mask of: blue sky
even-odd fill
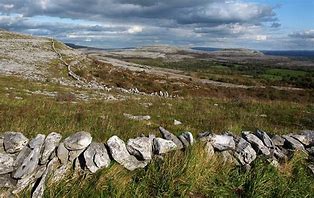
[[[142,46],[147,45],[166,44],[182,46],[201,46],[231,48],[246,48],[280,50],[314,50],[314,0],[182,0],[61,0],[0,0],[0,27],[9,30],[43,36],[54,37],[63,41],[83,45],[106,48]]]

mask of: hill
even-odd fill
[[[93,142],[105,143],[115,135],[125,141],[150,134],[160,137],[158,129],[161,125],[178,137],[188,130],[193,137],[206,130],[210,134],[230,134],[238,137],[246,131],[256,132],[260,128],[272,137],[314,129],[314,107],[312,62],[308,60],[296,60],[285,57],[277,58],[246,50],[226,50],[219,54],[169,46],[153,46],[134,49],[105,50],[84,48],[74,49],[57,40],[1,31],[0,36],[0,138],[2,146],[4,140],[2,132],[17,131],[32,139],[39,134],[47,135],[56,131],[63,137],[61,141],[79,131],[89,132],[93,138]],[[184,150],[179,150],[156,157],[143,169],[129,171],[116,162],[112,162],[109,167],[100,170],[93,174],[82,168],[83,162],[76,158],[76,170],[66,175],[65,179],[47,187],[44,196],[49,197],[223,197],[254,197],[258,196],[269,197],[306,197],[314,194],[314,178],[308,166],[312,159],[302,152],[291,152],[287,161],[279,161],[276,167],[269,163],[271,159],[258,154],[257,160],[250,164],[251,169],[246,169],[228,161],[216,149],[212,157],[200,142]],[[29,197],[33,188],[26,185],[18,195]],[[8,175],[0,173],[0,185],[6,182]],[[8,196],[8,188],[0,188],[0,195]],[[288,61],[303,63],[295,67],[291,64],[286,65]],[[10,155],[8,159],[17,159],[17,155]],[[267,65],[274,61],[277,65]],[[1,160],[3,152],[0,147]]]

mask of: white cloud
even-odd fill
[[[133,26],[126,31],[130,34],[134,34],[139,33],[143,31],[143,27],[139,26]]]

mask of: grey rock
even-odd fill
[[[92,137],[89,133],[82,131],[80,132],[78,132],[68,137],[64,140],[64,145],[67,149],[71,151],[80,150],[87,148],[92,141]]]
[[[127,150],[126,146],[123,140],[116,136],[112,136],[107,142],[107,144],[110,150],[110,153],[114,160],[116,161],[127,169],[132,171],[138,168],[144,168],[147,164],[147,162],[145,161],[141,161],[137,160],[135,156],[130,155]]]
[[[314,146],[314,131],[312,130],[305,130],[301,131],[302,135],[305,135],[307,138],[309,142],[309,146]]]
[[[17,180],[13,179],[10,174],[4,174],[0,175],[0,188],[12,188],[17,184]]]
[[[194,141],[194,140],[193,136],[191,132],[185,132],[182,134],[189,143],[191,145],[193,145]]]
[[[285,141],[285,139],[278,135],[276,135],[271,138],[274,145],[277,146],[283,146]]]
[[[28,144],[31,149],[37,148],[42,146],[44,142],[45,138],[45,135],[41,134],[38,134],[34,139],[30,140]]]
[[[280,148],[276,146],[274,150],[274,156],[280,160],[287,160],[288,158],[284,151],[282,150],[284,149],[280,149]]]
[[[13,165],[14,161],[13,157],[10,156],[10,155],[2,153],[0,153],[0,175],[3,174],[9,173],[13,171]]]
[[[13,175],[14,176],[12,177],[17,179],[26,177],[34,172],[38,166],[40,157],[41,155],[41,151],[44,140],[42,139],[42,135],[38,134],[32,141],[33,142],[32,144],[33,148],[30,153],[24,160],[22,163],[17,169]]]
[[[160,138],[155,138],[153,142],[154,153],[159,154],[163,154],[177,149],[177,143],[176,145],[173,141]]]
[[[12,192],[13,194],[17,194],[24,190],[27,186],[32,185],[33,185],[36,180],[40,178],[46,169],[46,166],[42,165],[40,166],[38,166],[35,171],[34,171],[29,175],[21,179],[19,179],[13,191]]]
[[[146,137],[140,137],[133,139],[129,139],[127,143],[127,148],[130,154],[136,156],[138,159],[143,160],[151,160],[152,158],[153,139]]]
[[[213,157],[215,153],[214,148],[210,142],[206,142],[205,147],[205,151],[208,157],[211,158]]]
[[[27,146],[25,146],[19,153],[16,158],[14,162],[14,167],[17,168],[18,168],[29,155],[31,153],[32,149],[31,149]]]
[[[310,154],[308,155],[314,156],[314,146],[311,147],[306,149],[306,151]]]
[[[85,164],[88,169],[93,173],[104,167],[108,167],[110,164],[110,159],[104,144],[92,142],[86,150],[85,150],[83,155],[85,160]]]
[[[59,133],[51,132],[46,138],[44,143],[42,155],[40,161],[41,164],[45,164],[49,161],[48,160],[51,155],[55,150],[59,143],[62,137]]]
[[[243,138],[239,138],[236,149],[234,154],[236,158],[237,158],[242,165],[249,164],[251,164],[256,158],[256,153],[254,149],[252,148],[251,144],[244,139]]]
[[[4,153],[5,152],[4,147],[3,141],[3,137],[0,137],[0,153]]]
[[[290,136],[294,138],[297,140],[303,144],[303,145],[308,146],[310,145],[310,141],[306,135],[300,135],[294,134]]]
[[[66,164],[68,161],[69,156],[69,152],[65,147],[63,142],[61,143],[60,143],[57,149],[57,156],[60,161],[62,164]]]
[[[242,133],[245,140],[247,140],[252,146],[257,153],[260,153],[264,155],[269,156],[271,154],[269,149],[264,144],[258,137],[250,133]]]
[[[212,144],[214,148],[220,151],[229,150],[234,150],[235,148],[235,143],[233,137],[228,135],[218,135],[214,134],[209,137],[209,140]]]
[[[283,145],[287,148],[295,150],[305,150],[305,149],[301,142],[300,142],[292,137],[288,135],[284,135],[283,137],[285,140],[285,144]]]
[[[311,174],[314,174],[314,164],[309,164],[308,166],[309,170],[313,173]]]
[[[180,141],[181,141],[184,146],[184,148],[186,148],[190,146],[190,145],[187,139],[182,135],[181,135],[179,136],[178,137]]]
[[[261,130],[257,130],[256,132],[256,136],[262,140],[265,145],[269,148],[272,148],[273,150],[274,146],[274,145],[271,139],[267,133]]]
[[[28,140],[22,133],[18,132],[5,132],[4,135],[3,140],[4,148],[7,153],[14,153],[18,152],[22,150],[24,146],[26,146],[28,142]]]
[[[183,144],[182,143],[177,136],[176,136],[168,131],[162,127],[159,127],[159,130],[163,138],[167,140],[171,140],[173,142],[177,145],[177,149],[181,149],[183,148]]]
[[[51,183],[56,183],[60,181],[66,177],[70,171],[72,167],[72,164],[68,163],[66,164],[64,164],[60,167],[55,170],[52,174],[51,179]]]
[[[47,167],[43,173],[41,178],[39,180],[38,185],[34,187],[34,189],[32,193],[32,198],[39,198],[43,197],[44,192],[45,188],[45,183],[49,174],[51,174],[52,171],[58,162],[58,158],[54,158],[48,163]]]
[[[80,156],[84,151],[84,149],[80,149],[82,150],[77,150],[69,151],[69,156],[68,161],[71,162],[72,162]]]

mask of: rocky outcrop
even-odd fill
[[[248,132],[242,132],[242,137],[235,136],[230,133],[219,135],[208,132],[204,132],[197,135],[197,139],[195,141],[191,132],[185,132],[178,136],[178,137],[161,127],[159,127],[162,137],[156,137],[153,135],[137,137],[128,140],[127,144],[116,135],[108,139],[107,143],[92,142],[92,136],[87,132],[78,132],[73,134],[61,141],[62,136],[58,133],[53,132],[47,135],[38,134],[35,138],[28,140],[22,133],[16,132],[6,132],[0,136],[0,188],[6,188],[8,193],[16,194],[21,192],[29,186],[32,187],[32,197],[42,198],[48,178],[51,184],[58,182],[68,175],[73,177],[81,173],[94,173],[102,169],[109,167],[112,161],[114,161],[131,171],[137,169],[146,167],[154,157],[162,157],[162,155],[175,150],[186,149],[194,144],[199,143],[205,145],[204,152],[205,156],[210,158],[217,156],[223,164],[229,163],[249,169],[251,164],[260,155],[264,155],[269,163],[276,167],[282,162],[286,161],[296,149],[308,153],[309,167],[313,172],[314,138],[313,131],[304,131],[298,134],[293,134],[281,136],[272,136],[261,130],[257,130],[256,133]],[[72,170],[73,175],[67,174]]]

